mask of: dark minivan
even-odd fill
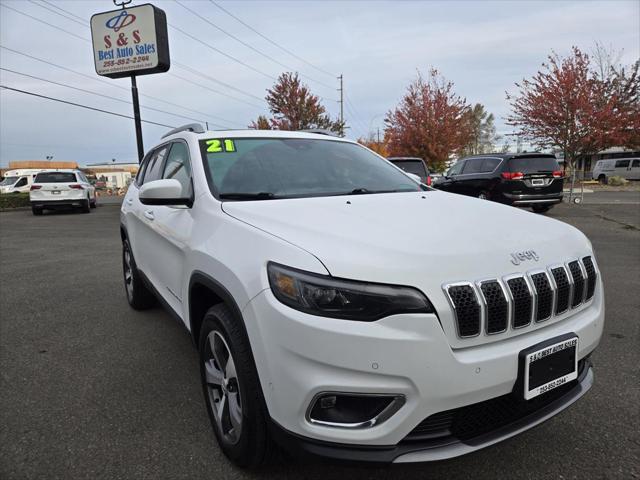
[[[410,173],[418,176],[423,184],[431,185],[431,180],[430,173],[423,159],[416,157],[388,157],[387,159],[395,165],[408,173]]]
[[[554,155],[537,153],[525,154],[504,153],[479,155],[463,158],[456,162],[434,186],[442,190],[511,205],[532,208],[534,212],[540,213],[548,211],[552,206],[562,201],[563,191],[563,173]]]

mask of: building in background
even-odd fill
[[[74,161],[31,160],[22,160],[20,161],[10,161],[9,166],[7,170],[28,169],[78,169],[78,164]]]

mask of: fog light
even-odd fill
[[[308,408],[307,419],[310,423],[339,428],[368,428],[381,423],[389,418],[399,410],[405,402],[405,396],[397,394],[371,394],[324,392],[315,396]]]

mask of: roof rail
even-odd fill
[[[329,136],[338,137],[339,135],[331,130],[318,128],[313,128],[311,129],[304,129],[300,130],[301,132],[317,134],[325,135]]]
[[[200,134],[205,132],[204,128],[198,123],[192,123],[190,124],[184,125],[180,127],[175,128],[164,134],[161,138],[167,137],[183,131],[188,131]]]

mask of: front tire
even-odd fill
[[[123,252],[122,256],[123,266],[123,274],[124,284],[128,302],[136,310],[145,310],[154,305],[155,299],[152,293],[145,285],[137,268],[127,238],[123,242]]]
[[[235,464],[241,467],[255,468],[270,462],[276,450],[275,445],[269,434],[267,424],[268,415],[248,340],[243,330],[226,306],[219,304],[209,309],[204,317],[200,333],[199,345],[201,372],[201,381],[208,413],[219,445],[224,454]]]
[[[599,175],[598,180],[600,184],[605,185],[608,183],[607,180],[606,176],[604,174],[600,174],[602,175]]]
[[[481,191],[478,195],[478,197],[476,198],[483,200],[488,200],[489,198],[488,193],[485,191]]]

